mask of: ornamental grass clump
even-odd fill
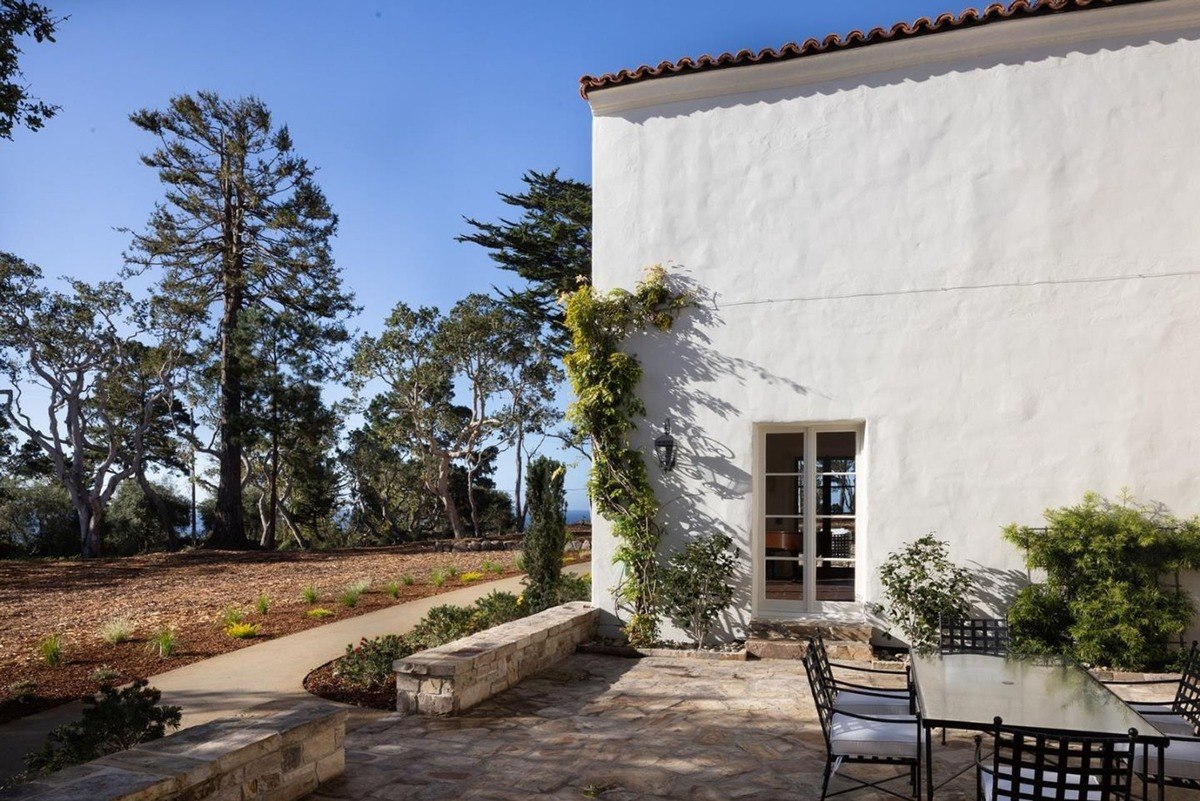
[[[38,641],[37,646],[37,652],[43,662],[47,665],[53,667],[59,666],[63,660],[64,639],[61,635],[53,634],[45,637]]]
[[[399,582],[395,581],[390,581],[385,586],[385,592],[394,599],[399,598],[401,590]]]
[[[133,627],[128,619],[121,617],[109,619],[101,626],[101,636],[104,641],[109,644],[118,644],[128,641],[132,635]]]
[[[312,619],[321,619],[335,615],[336,613],[328,609],[316,607],[306,611],[306,616]]]
[[[271,600],[266,593],[260,593],[256,600],[255,604],[257,612],[261,615],[267,614],[271,605]]]
[[[165,627],[157,630],[148,641],[146,645],[148,653],[154,654],[163,659],[169,658],[175,651],[178,645],[176,632],[171,628]]]
[[[663,609],[673,622],[688,633],[698,650],[704,645],[719,618],[732,604],[734,591],[730,583],[736,566],[736,551],[732,550],[732,539],[726,534],[718,532],[695,538],[670,557],[661,572]]]
[[[302,600],[309,605],[315,604],[319,598],[319,594],[317,589],[314,585],[310,585],[306,586],[302,593]]]
[[[402,576],[401,580],[402,584],[406,587],[414,585],[416,580],[414,576],[409,573],[407,573]]]
[[[1004,537],[1024,550],[1027,567],[1045,571],[1045,581],[1019,590],[1007,614],[1015,648],[1027,652],[1063,652],[1086,664],[1131,670],[1158,670],[1173,660],[1172,651],[1193,619],[1195,610],[1191,598],[1173,583],[1174,572],[1200,567],[1200,518],[1178,519],[1160,505],[1140,503],[1126,492],[1114,502],[1089,492],[1078,505],[1045,510],[1046,529],[1010,525],[1004,529]]]
[[[232,625],[245,622],[245,612],[239,608],[232,605],[227,605],[222,611],[218,618],[218,623],[221,628],[227,628]]]

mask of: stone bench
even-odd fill
[[[344,741],[347,712],[322,703],[300,702],[294,709],[256,717],[226,718],[191,727],[160,739],[80,765],[75,766],[0,793],[0,799],[59,801],[86,799],[90,801],[146,801],[211,799],[215,801],[292,801],[313,792],[320,783],[344,773]]]
[[[393,663],[397,678],[397,711],[403,714],[446,715],[465,710],[514,685],[522,679],[540,671],[571,654],[579,644],[593,638],[596,628],[599,609],[583,602],[570,602],[519,620],[497,626],[437,648],[417,653]]]

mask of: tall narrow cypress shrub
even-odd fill
[[[564,486],[564,464],[540,455],[531,461],[528,468],[526,492],[530,521],[524,540],[527,577],[525,581],[525,598],[532,611],[537,612],[556,605],[566,542],[566,504]]]

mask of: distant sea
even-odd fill
[[[568,525],[578,523],[586,523],[591,521],[590,509],[568,509],[566,513],[566,521]]]

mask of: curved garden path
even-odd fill
[[[216,718],[232,716],[253,708],[283,707],[309,697],[302,684],[309,672],[343,654],[348,643],[356,643],[360,638],[408,632],[432,607],[444,604],[466,605],[493,591],[521,592],[522,575],[490,582],[480,583],[299,632],[199,661],[149,678],[150,685],[162,690],[163,702],[183,707],[182,727],[194,726]],[[83,705],[79,701],[0,725],[0,778],[23,770],[23,755],[42,746],[49,731],[59,725],[78,718]],[[351,725],[379,715],[373,711],[353,708]],[[563,568],[574,573],[587,573],[591,567],[587,562]]]

